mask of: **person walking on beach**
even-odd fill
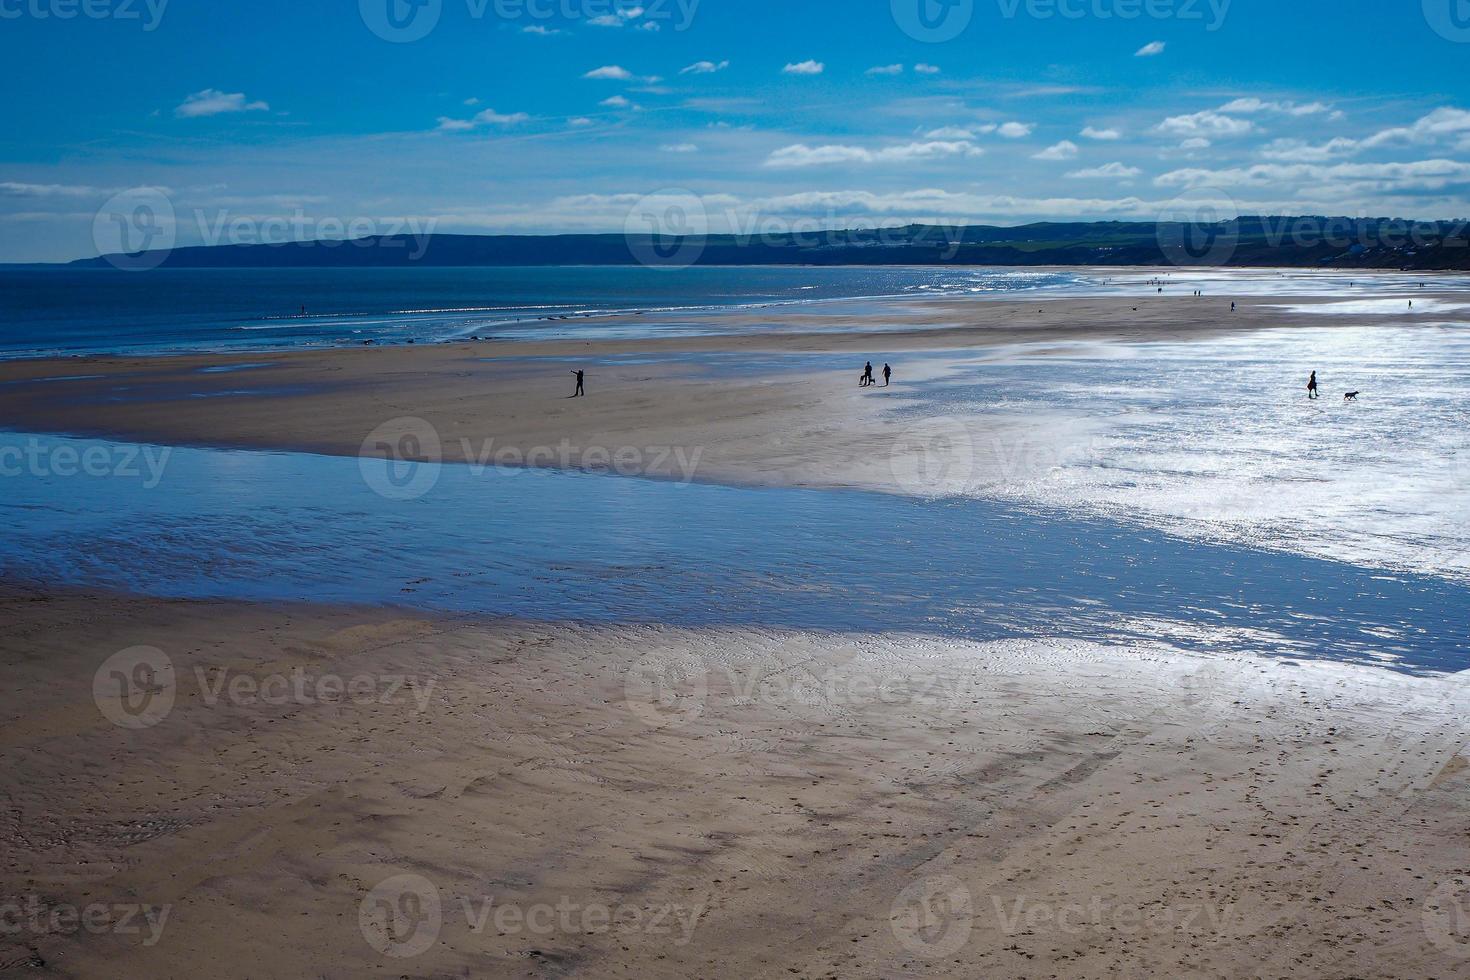
[[[864,383],[866,387],[875,384],[872,362],[867,362],[865,366],[864,375]]]
[[[1310,400],[1319,397],[1317,375],[1314,370],[1311,375],[1307,386]]]
[[[576,388],[573,397],[585,397],[584,382],[584,370],[573,370],[572,372],[576,378]]]
[[[892,369],[886,362],[883,369],[883,373],[885,378],[884,386],[887,387],[891,382]]]

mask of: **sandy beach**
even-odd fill
[[[7,580],[3,594],[0,810],[0,976],[381,977],[562,976],[746,977],[1459,976],[1469,963],[1470,689],[1464,676],[1417,676],[1359,665],[1037,637],[980,643],[920,633],[550,622],[400,608],[154,598]],[[895,360],[901,381],[940,377],[1005,345],[1042,358],[1080,342],[1116,345],[1322,325],[1315,298],[1223,299],[1046,298],[1026,301],[905,301],[837,330],[821,311],[782,312],[779,330],[638,341],[487,342],[264,354],[16,361],[0,364],[0,426],[152,442],[356,456],[424,421],[437,442],[424,458],[464,463],[488,443],[534,465],[746,486],[856,487],[913,495],[893,448],[946,432],[902,387],[858,389],[861,362]],[[630,457],[625,468],[586,453],[624,447],[686,451]],[[589,398],[571,400],[570,366],[587,366]],[[1375,325],[1382,314],[1345,314],[1334,325]]]
[[[348,456],[383,454],[382,425],[393,435],[405,430],[404,420],[424,421],[434,434],[433,460],[462,463],[496,451],[530,464],[605,470],[620,446],[646,451],[616,468],[623,475],[684,479],[697,449],[697,479],[720,483],[902,490],[889,463],[896,440],[922,443],[944,435],[943,422],[894,415],[904,404],[903,387],[859,390],[856,380],[864,362],[907,357],[899,382],[942,376],[958,358],[1021,343],[1044,355],[1049,345],[1198,339],[1266,329],[1325,326],[1324,297],[1243,297],[1232,314],[1228,297],[1075,298],[1049,295],[1021,301],[948,298],[883,302],[864,316],[845,304],[817,304],[769,311],[703,314],[724,334],[639,340],[483,342],[251,354],[48,359],[0,362],[0,424],[25,431],[63,432],[158,443],[294,450]],[[1408,323],[1442,320],[1432,303],[1459,306],[1458,295],[1426,293]],[[1028,440],[1028,426],[1003,427],[983,433],[984,442],[1012,445]],[[1333,313],[1334,326],[1379,324],[1382,313]],[[572,400],[572,366],[588,371],[589,401]]]
[[[3,937],[0,959],[15,976],[861,976],[1455,976],[1463,967],[1467,940],[1452,911],[1469,884],[1465,685],[1339,667],[1185,657],[1168,650],[1027,642],[965,645],[908,637],[471,622],[362,610],[160,601],[76,594],[6,596],[6,670],[4,895],[32,896],[41,930]],[[151,647],[161,700],[126,728],[107,720],[118,703],[92,690],[101,663],[137,646]],[[136,933],[82,927],[69,910],[136,914]]]

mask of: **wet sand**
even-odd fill
[[[1038,296],[1021,302],[954,298],[884,302],[857,316],[849,303],[706,315],[728,331],[775,323],[761,332],[651,340],[487,342],[298,352],[139,358],[78,358],[0,363],[0,425],[14,429],[103,436],[147,442],[300,450],[337,455],[382,454],[381,425],[401,433],[403,418],[423,420],[436,439],[432,458],[460,463],[500,450],[553,465],[593,468],[619,449],[638,450],[637,475],[671,478],[687,476],[667,447],[700,454],[698,479],[724,483],[901,489],[891,466],[896,441],[919,445],[943,434],[943,426],[912,418],[895,422],[892,409],[904,407],[904,383],[946,371],[954,358],[1022,342],[1042,351],[1049,342],[1178,340],[1272,327],[1384,322],[1382,313],[1321,315],[1282,310],[1284,304],[1315,308],[1323,298],[1243,297],[1232,316],[1228,297],[1073,298]],[[894,388],[858,389],[860,366],[903,357]],[[981,443],[1008,445],[1026,440],[1023,429],[982,433]],[[571,399],[573,365],[587,369],[588,399]],[[1428,311],[1415,316],[1434,323],[1447,315]]]
[[[42,926],[0,936],[0,962],[17,976],[995,976],[1441,976],[1463,972],[1470,941],[1451,904],[1470,898],[1470,792],[1464,680],[1413,678],[1350,667],[1186,656],[1166,650],[1038,641],[967,644],[911,637],[623,628],[439,619],[397,612],[11,593],[4,598],[3,841],[0,894],[33,904]],[[116,688],[94,695],[94,675],[115,653],[142,644],[165,652],[173,668],[157,673],[147,727],[118,728]],[[54,910],[91,910],[98,924],[136,909],[135,931],[84,928]]]

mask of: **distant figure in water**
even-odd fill
[[[886,362],[883,369],[883,373],[885,378],[884,387],[888,386],[891,382],[892,369]]]
[[[576,388],[573,397],[585,396],[584,383],[584,370],[575,370],[571,372],[576,376]]]
[[[1319,396],[1318,387],[1317,375],[1314,370],[1311,374],[1307,387],[1309,395],[1309,399],[1314,399]]]
[[[1231,307],[1231,311],[1234,312],[1236,311],[1236,302],[1232,301]]]
[[[306,306],[303,304],[301,307],[301,315],[302,317],[306,316]]]

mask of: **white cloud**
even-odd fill
[[[1147,44],[1135,52],[1135,57],[1150,57],[1162,54],[1166,48],[1165,42],[1159,41],[1155,41]]]
[[[935,140],[960,140],[967,141],[974,140],[978,135],[992,133],[998,128],[992,124],[982,126],[958,127],[943,127],[931,130],[924,134],[926,139]]]
[[[1104,129],[1095,128],[1091,126],[1087,126],[1082,130],[1080,135],[1085,138],[1101,141],[1115,141],[1121,139],[1122,135],[1120,131],[1112,128]]]
[[[1452,107],[1442,107],[1421,118],[1411,125],[1383,130],[1364,141],[1363,146],[1376,147],[1391,143],[1432,143],[1446,137],[1457,137],[1470,132],[1470,112]]]
[[[248,101],[243,93],[227,93],[214,89],[206,89],[190,95],[178,106],[174,109],[174,116],[181,118],[192,118],[207,117],[222,114],[255,111],[268,111],[270,107],[265,101]]]
[[[1212,141],[1206,138],[1200,137],[1194,137],[1183,141],[1180,143],[1180,149],[1190,151],[1212,147]]]
[[[1063,140],[1033,155],[1032,159],[1048,161],[1057,161],[1075,159],[1079,153],[1078,145],[1067,140]]]
[[[1341,156],[1351,155],[1359,151],[1361,144],[1358,140],[1346,138],[1335,138],[1325,143],[1314,145],[1302,140],[1291,138],[1282,138],[1273,141],[1261,150],[1261,155],[1267,159],[1300,162],[1322,162]]]
[[[1256,127],[1250,121],[1238,119],[1209,110],[1167,118],[1155,128],[1157,132],[1167,135],[1190,137],[1202,136],[1211,138],[1240,136],[1253,131]]]
[[[1125,165],[1120,162],[1112,162],[1096,168],[1078,170],[1067,173],[1066,177],[1076,179],[1131,179],[1140,176],[1142,171],[1135,167]]]
[[[876,66],[869,69],[864,73],[871,76],[894,76],[902,74],[905,70],[903,64],[890,64],[892,65]]]
[[[773,168],[795,168],[839,164],[873,164],[907,162],[917,160],[978,156],[984,154],[982,149],[967,141],[931,141],[897,145],[874,150],[862,147],[846,145],[828,145],[812,147],[801,143],[775,150],[764,163]]]
[[[476,97],[471,97],[463,100],[463,106],[472,107],[478,104],[480,100]]]
[[[680,71],[679,75],[698,74],[714,74],[729,67],[730,63],[727,59],[718,63],[707,60],[703,60],[690,65]]]
[[[628,99],[620,95],[616,95],[600,101],[599,105],[611,108],[628,108],[633,105]]]
[[[1035,128],[1035,124],[1016,122],[1012,121],[999,125],[995,131],[1002,137],[1010,139],[1018,139],[1030,136]]]
[[[1236,99],[1220,107],[1219,112],[1237,114],[1253,114],[1266,112],[1283,114],[1298,117],[1329,113],[1333,111],[1331,106],[1318,102],[1303,104],[1287,101],[1264,101],[1258,98],[1251,97]]]
[[[643,7],[636,6],[632,7],[620,7],[611,13],[590,18],[587,22],[591,25],[602,27],[622,27],[629,22],[642,17],[645,12]],[[647,25],[654,22],[646,22],[639,28],[644,29],[658,30],[658,26],[655,22],[652,28]]]
[[[623,67],[616,65],[608,65],[591,70],[583,75],[583,79],[600,80],[618,80],[623,81],[632,80],[635,76]]]
[[[438,130],[446,132],[456,132],[472,130],[480,126],[491,125],[513,125],[527,121],[530,117],[525,113],[521,112],[509,114],[503,114],[488,108],[478,113],[469,120],[463,120],[446,117],[438,117]]]
[[[825,64],[814,60],[808,60],[800,63],[788,63],[783,69],[783,73],[797,75],[821,75],[825,69]]]
[[[522,28],[522,33],[541,36],[552,36],[566,33],[561,30],[540,25],[530,25]]]
[[[940,74],[941,70],[938,66],[924,63],[919,63],[914,65],[914,71],[919,74],[928,75]]]
[[[1374,192],[1405,193],[1419,191],[1435,191],[1470,180],[1470,163],[1441,159],[1408,162],[1382,163],[1344,163],[1327,166],[1311,164],[1260,164],[1248,167],[1217,170],[1185,169],[1165,173],[1154,179],[1156,185],[1166,187],[1303,187],[1319,194],[1351,194],[1363,195]]]
[[[687,143],[669,144],[665,144],[659,147],[661,152],[680,154],[696,153],[700,149],[696,144]]]
[[[593,125],[593,120],[587,117],[572,117],[568,119],[568,125],[575,127],[584,127]]]

